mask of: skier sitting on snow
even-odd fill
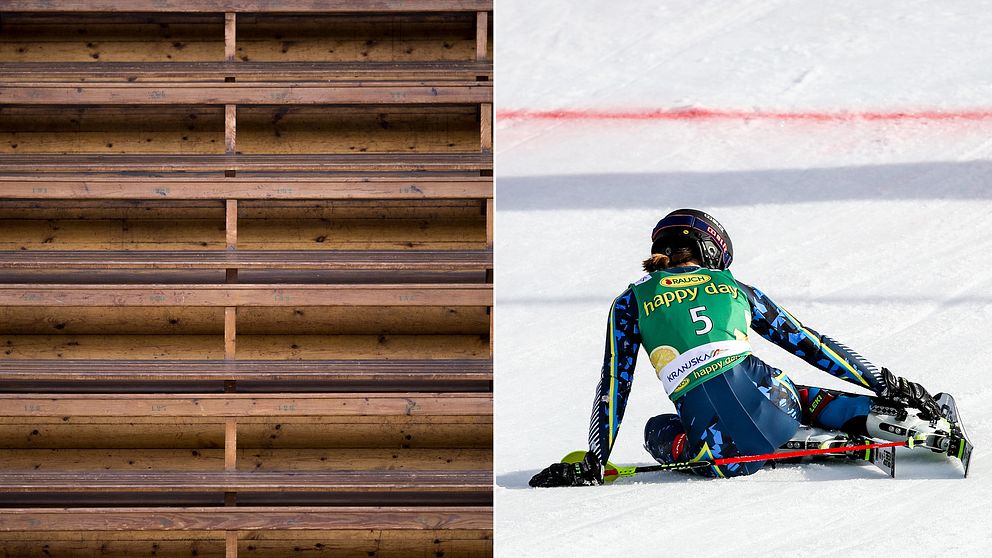
[[[643,263],[648,274],[615,298],[609,316],[605,358],[591,419],[588,451],[579,463],[554,463],[531,479],[531,486],[571,486],[603,483],[603,470],[615,442],[629,394],[639,346],[643,345],[678,414],[662,414],[649,419],[644,430],[644,446],[660,464],[771,453],[792,439],[806,440],[809,428],[797,436],[801,424],[855,435],[905,442],[908,432],[934,432],[938,422],[948,425],[932,396],[920,385],[880,369],[844,345],[805,326],[758,289],[737,282],[728,269],[734,255],[731,240],[722,226],[712,217],[698,210],[686,209],[670,212],[652,231],[652,256]],[[768,365],[752,353],[747,334],[748,328],[821,370],[874,392],[878,398],[795,384],[783,372]],[[749,475],[763,467],[763,461],[698,468],[696,473],[719,477]],[[895,406],[881,424],[877,403]],[[919,410],[918,415],[902,411],[906,406]]]

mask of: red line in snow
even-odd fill
[[[992,110],[943,111],[935,110],[909,111],[816,112],[810,111],[802,112],[690,108],[688,109],[642,109],[620,110],[580,109],[547,110],[503,109],[496,112],[497,119],[511,121],[548,120],[567,121],[594,120],[662,120],[679,121],[702,120],[763,120],[837,122],[856,121],[927,121],[968,120],[973,121],[992,120]]]

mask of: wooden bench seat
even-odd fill
[[[83,471],[62,472],[40,471],[0,471],[0,494],[40,492],[64,493],[131,492],[151,493],[162,492],[240,492],[263,493],[303,492],[312,493],[361,493],[372,492],[427,493],[431,492],[489,494],[492,488],[492,471],[329,471],[250,472],[238,471]]]
[[[133,284],[111,285],[81,284],[1,284],[0,289],[0,306],[200,306],[211,307],[260,306],[264,307],[283,306],[492,306],[493,294],[491,284],[443,284],[359,285],[287,284],[283,285],[243,284],[137,285]]]
[[[158,13],[167,12],[191,13],[228,12],[286,13],[349,13],[466,12],[493,11],[493,0],[379,0],[372,2],[365,0],[337,0],[330,2],[323,0],[4,0],[4,11],[17,12],[140,12]]]
[[[198,417],[223,419],[229,417],[367,416],[492,416],[492,393],[330,393],[308,394],[6,394],[0,393],[0,417],[71,417],[75,416],[112,418],[129,417]]]
[[[231,177],[227,178],[155,176],[130,173],[125,177],[114,178],[83,175],[64,175],[24,174],[20,176],[0,176],[0,199],[160,199],[183,200],[206,199],[216,200],[231,199],[290,200],[299,199],[326,200],[349,199],[485,199],[493,197],[493,181],[492,177],[396,176],[381,175],[334,178],[324,174],[312,176],[281,176],[262,178]]]
[[[369,530],[436,529],[492,530],[493,513],[491,507],[481,506],[367,507],[341,506],[330,507],[296,506],[261,507],[240,507],[236,507],[96,508],[0,508],[0,532],[115,531],[221,531],[306,530]]]
[[[364,82],[403,81],[476,81],[480,76],[491,79],[493,72],[492,61],[449,61],[393,62],[366,61],[366,62],[102,62],[98,64],[86,62],[20,63],[13,62],[0,63],[0,72],[6,84],[17,82],[75,82],[84,83],[107,82],[151,82],[164,80],[185,82],[188,87],[197,82],[222,82],[233,77],[236,83],[247,82],[335,82],[360,80]],[[202,86],[210,83],[196,83]]]
[[[28,105],[118,105],[122,104],[145,105],[262,105],[419,104],[473,104],[492,103],[493,93],[492,82],[412,81],[382,82],[348,81],[327,83],[298,82],[294,83],[250,82],[222,83],[198,82],[149,82],[122,84],[108,83],[0,83],[0,103]]]
[[[126,251],[102,251],[90,250],[68,251],[32,251],[0,250],[0,269],[42,270],[65,269],[227,269],[253,270],[274,269],[338,270],[473,271],[492,269],[492,250],[415,250],[337,251],[298,250],[278,251],[273,250],[153,251],[144,250]]]
[[[21,360],[0,360],[0,382],[20,381],[25,382],[109,382],[224,381],[410,384],[427,387],[452,382],[486,384],[493,379],[492,360],[342,360],[284,361],[193,361],[171,360],[121,361],[105,360],[25,359]]]
[[[237,171],[314,172],[397,172],[430,171],[444,172],[493,170],[492,154],[480,152],[456,153],[419,153],[302,154],[294,155],[227,154],[195,155],[165,154],[146,155],[132,154],[0,154],[0,173],[81,172],[223,172],[229,170]]]

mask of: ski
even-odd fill
[[[815,429],[803,426],[797,434],[807,432],[811,433],[804,439],[800,436],[787,442],[780,447],[780,452],[793,450],[836,448],[843,448],[873,444],[880,441],[865,437],[858,437],[852,438],[842,432]],[[865,451],[850,451],[827,454],[823,457],[838,457],[854,461],[858,460],[870,462],[892,478],[895,478],[895,463],[896,455],[893,447],[873,447]],[[800,463],[804,457],[798,457],[785,460],[789,462]]]
[[[819,455],[852,452],[865,452],[866,460],[884,464],[887,458],[889,464],[888,468],[878,465],[891,476],[894,476],[894,453],[876,453],[873,459],[870,451],[898,447],[912,447],[913,440],[897,442],[868,443],[857,445],[847,445],[840,447],[817,448],[792,451],[782,451],[774,453],[720,458],[710,460],[688,461],[642,466],[618,466],[608,461],[603,473],[604,483],[611,483],[620,477],[629,477],[643,473],[661,471],[676,471],[758,461],[771,461],[813,455]],[[564,463],[576,463],[582,460],[586,452],[581,450],[569,453],[560,461]]]
[[[941,408],[942,415],[952,424],[952,431],[948,439],[946,450],[947,455],[958,458],[962,463],[964,471],[964,477],[967,478],[970,466],[971,455],[974,447],[965,429],[955,399],[948,393],[939,393],[933,398]]]

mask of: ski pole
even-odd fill
[[[609,476],[628,477],[640,473],[670,470],[683,470],[748,462],[785,459],[813,455],[836,453],[845,453],[855,451],[866,451],[877,448],[898,447],[913,447],[914,440],[910,439],[905,441],[877,443],[831,448],[821,448],[753,455],[731,457],[708,460],[676,462],[668,464],[663,464],[644,466],[615,466],[604,470],[604,477]]]

